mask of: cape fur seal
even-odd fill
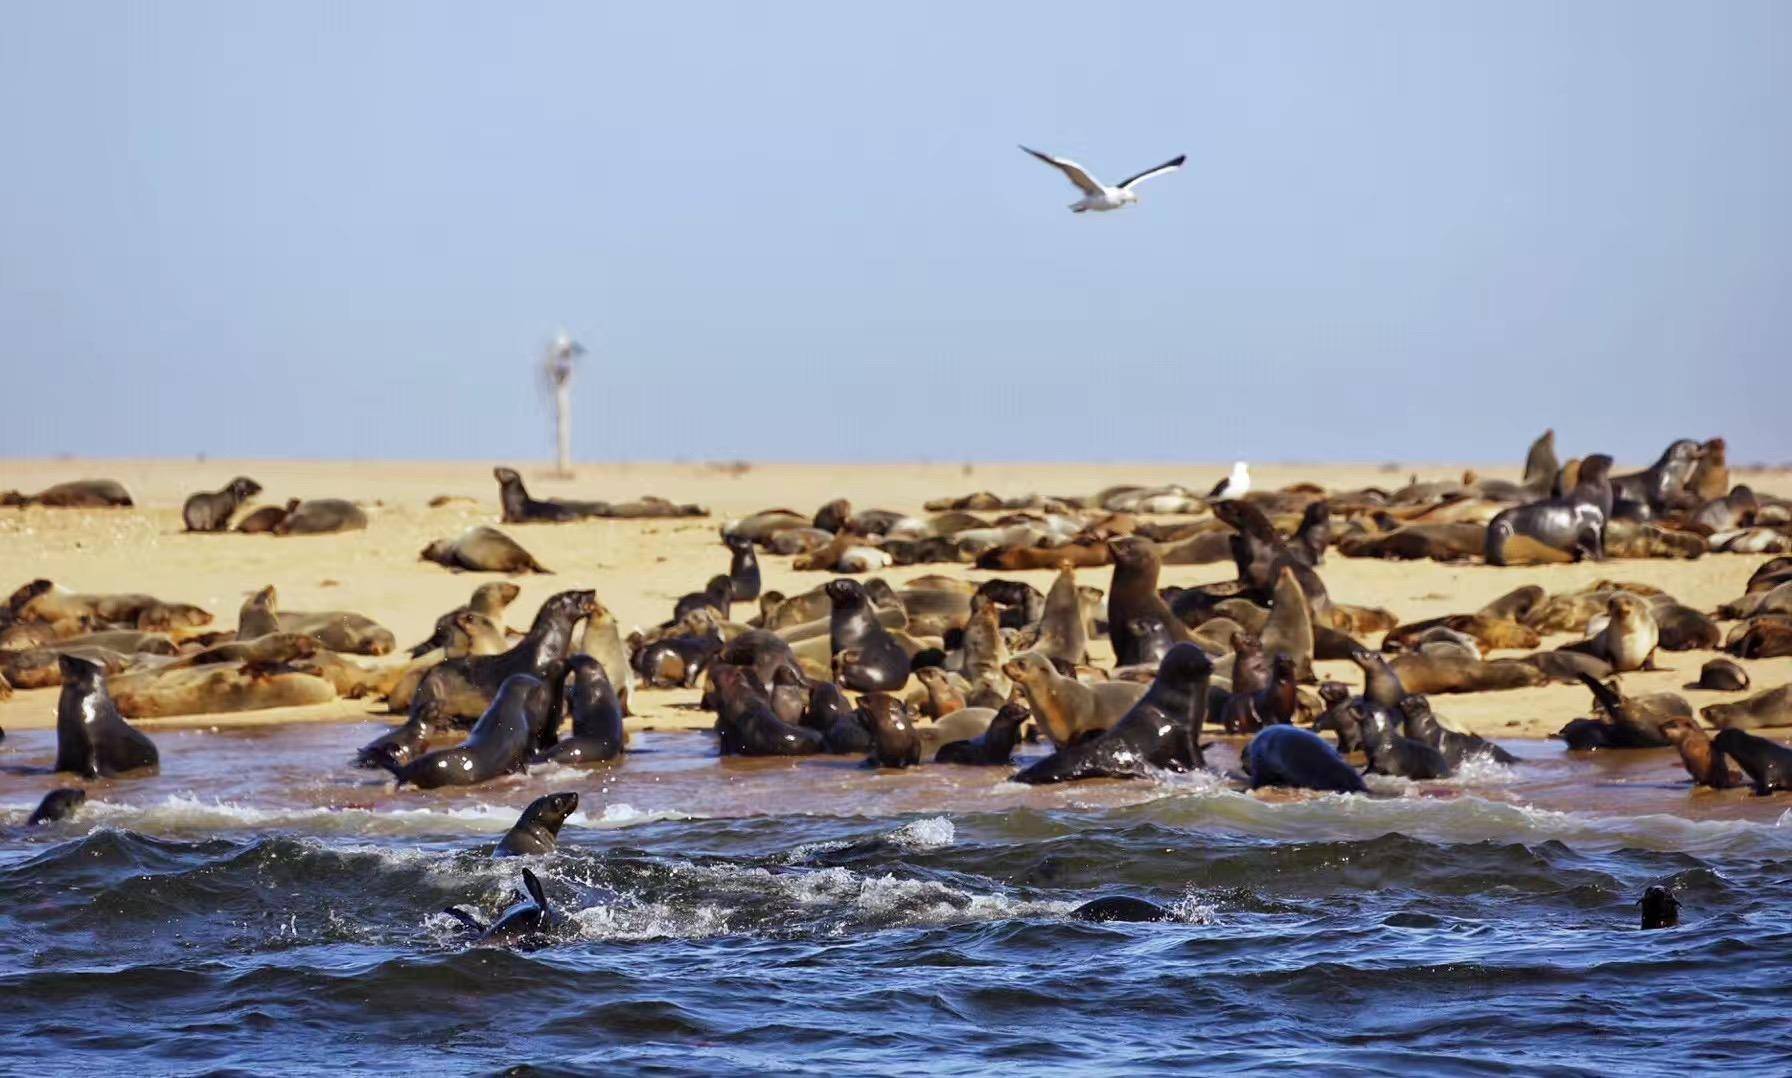
[[[516,541],[497,529],[486,525],[474,525],[452,540],[435,540],[423,549],[419,558],[459,571],[551,574],[551,570],[542,565]]]
[[[518,820],[493,849],[493,857],[536,855],[554,852],[557,836],[567,817],[577,810],[580,798],[576,792],[559,792],[538,798],[525,808]]]
[[[277,536],[326,534],[365,529],[369,523],[365,513],[352,502],[342,499],[315,499],[303,501],[293,507],[273,529]]]
[[[1186,770],[1205,765],[1199,738],[1207,707],[1209,679],[1214,665],[1196,644],[1184,642],[1174,646],[1161,662],[1158,674],[1143,697],[1107,731],[1060,749],[1047,758],[1015,774],[1013,781],[1028,784],[1045,784],[1095,777],[1138,777],[1155,770]]]
[[[24,495],[17,491],[0,492],[0,506],[40,506],[48,508],[109,508],[132,507],[134,503],[131,496],[123,485],[114,480],[102,479],[85,479],[56,484],[33,495]]]
[[[109,695],[102,667],[81,658],[66,655],[61,657],[62,687],[57,710],[57,754],[54,771],[75,773],[90,778],[109,778],[131,772],[159,767],[159,753],[149,738],[125,721]]]
[[[228,528],[230,519],[241,505],[262,490],[259,484],[247,477],[236,477],[219,491],[195,493],[187,498],[183,506],[182,516],[186,529],[191,532],[221,532]]]
[[[422,755],[407,763],[400,763],[395,753],[381,753],[374,762],[394,775],[399,786],[410,784],[422,789],[473,785],[506,774],[525,770],[531,745],[538,741],[538,732],[542,724],[540,716],[551,714],[559,701],[541,679],[520,672],[507,677],[462,744]]]

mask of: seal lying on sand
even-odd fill
[[[34,495],[24,495],[17,491],[0,492],[0,506],[27,506],[34,505],[51,508],[99,508],[132,507],[134,503],[128,491],[118,481],[103,479],[86,479],[56,484]]]
[[[315,499],[303,501],[293,507],[273,529],[274,534],[280,536],[325,534],[366,529],[368,522],[365,513],[353,503],[343,499]]]
[[[452,540],[435,540],[423,549],[419,559],[434,562],[456,571],[552,574],[550,570],[540,564],[537,559],[513,539],[497,529],[486,525],[474,525]]]

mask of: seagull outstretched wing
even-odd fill
[[[1071,160],[1054,157],[1023,146],[1019,147],[1034,157],[1060,170],[1076,186],[1086,194],[1093,196],[1103,194],[1104,187],[1081,166]]]
[[[1186,159],[1186,154],[1176,157],[1164,163],[1135,175],[1127,179],[1117,186],[1122,190],[1127,190],[1146,179],[1162,174],[1174,171],[1182,167]]]

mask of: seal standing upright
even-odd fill
[[[182,514],[186,530],[194,532],[221,532],[228,528],[230,519],[240,506],[263,489],[249,477],[236,477],[218,492],[202,492],[191,495],[184,504]]]
[[[99,664],[70,655],[62,655],[59,660],[63,682],[57,710],[57,734],[58,748],[55,771],[76,773],[91,778],[108,777],[159,766],[159,753],[149,738],[124,721],[107,690],[103,668]]]

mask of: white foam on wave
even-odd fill
[[[955,828],[950,819],[941,816],[915,820],[899,826],[888,834],[887,839],[900,846],[911,849],[933,849],[952,845],[956,836]]]

